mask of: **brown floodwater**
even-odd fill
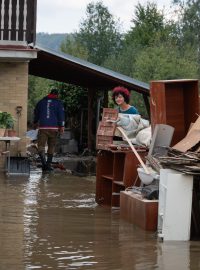
[[[159,242],[155,233],[146,232],[119,218],[119,210],[98,206],[95,202],[95,176],[80,177],[62,173],[57,173],[49,175],[42,175],[40,171],[34,170],[29,178],[18,176],[7,177],[3,174],[0,175],[0,270],[43,269],[70,269],[99,270],[170,269],[180,270],[193,269],[200,269],[200,242]]]

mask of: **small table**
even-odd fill
[[[10,137],[6,136],[4,137],[0,137],[0,143],[1,141],[5,142],[5,147],[6,147],[5,151],[2,151],[2,154],[7,154],[8,156],[8,161],[7,170],[9,175],[10,169],[10,143],[13,142],[17,142],[22,138],[16,137]]]

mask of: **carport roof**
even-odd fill
[[[104,68],[65,53],[58,52],[45,48],[40,45],[36,44],[33,48],[37,50],[37,58],[30,61],[29,66],[29,74],[32,75],[58,81],[72,84],[96,90],[111,90],[114,86],[122,85],[127,88],[134,91],[147,95],[149,95],[149,85],[140,81],[133,79],[132,78],[106,68]]]

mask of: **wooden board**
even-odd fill
[[[120,217],[127,220],[132,223],[145,230],[150,231],[155,231],[157,230],[158,210],[158,201],[156,200],[151,200],[141,199],[141,197],[140,196],[129,191],[121,191],[120,194]]]

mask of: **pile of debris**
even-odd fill
[[[195,175],[200,175],[200,116],[196,121],[191,127],[188,132],[185,138],[184,138],[179,142],[171,148],[169,147],[165,147],[165,150],[167,150],[165,155],[156,156],[152,156],[149,160],[149,162],[157,171],[161,168],[168,168],[183,172],[183,173]]]
[[[184,153],[175,149],[169,147],[168,150],[168,152],[166,156],[162,156],[155,158],[154,159],[154,163],[155,161],[158,165],[160,169],[162,167],[164,168],[168,168],[183,172],[183,173],[196,175],[200,175],[200,153],[199,153],[188,151]]]

